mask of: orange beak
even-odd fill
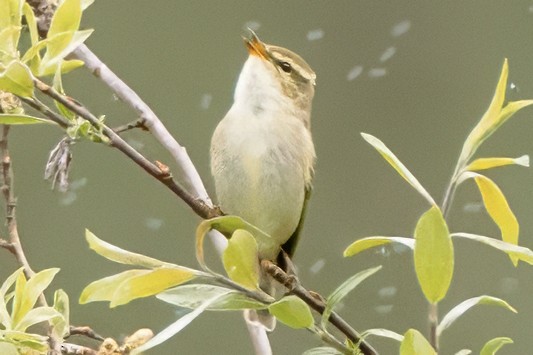
[[[251,38],[249,39],[245,37],[243,37],[245,44],[250,55],[254,55],[266,60],[267,60],[268,54],[265,45],[252,30],[249,29],[251,33]]]

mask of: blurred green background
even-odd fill
[[[212,131],[231,105],[236,78],[247,55],[240,36],[251,26],[265,42],[289,48],[304,57],[317,73],[317,88],[313,112],[313,131],[318,157],[314,192],[303,237],[295,258],[303,285],[325,296],[350,275],[368,267],[383,265],[382,270],[355,290],[346,300],[340,312],[357,330],[384,327],[400,333],[415,327],[426,334],[427,304],[416,282],[410,251],[388,248],[344,260],[342,250],[358,237],[373,235],[410,236],[420,214],[427,208],[426,202],[394,172],[358,134],[367,131],[383,140],[437,200],[441,199],[464,139],[489,104],[505,57],[510,59],[511,99],[533,98],[533,1],[462,1],[440,2],[412,1],[154,1],[96,1],[85,13],[82,27],[96,30],[87,43],[97,55],[144,98],[189,153],[211,194],[213,186],[209,171],[209,144]],[[177,318],[174,308],[150,297],[112,310],[104,303],[76,305],[80,292],[89,282],[125,269],[90,252],[84,240],[84,227],[114,244],[164,260],[194,267],[194,231],[199,220],[184,203],[116,150],[84,142],[75,145],[72,176],[74,190],[65,194],[52,191],[42,177],[48,152],[62,136],[59,130],[48,127],[15,127],[10,142],[15,171],[19,230],[33,268],[62,267],[52,287],[65,289],[71,297],[71,323],[90,326],[104,336],[120,337],[144,326],[158,332]],[[464,299],[485,294],[504,298],[520,312],[516,315],[499,308],[479,307],[468,313],[441,337],[442,354],[452,354],[466,347],[477,353],[485,342],[495,336],[509,336],[516,342],[501,349],[500,354],[529,354],[533,325],[532,286],[533,268],[522,263],[515,269],[505,255],[480,245],[459,241],[456,246],[456,271],[448,296],[440,305],[441,315]],[[151,354],[244,354],[252,351],[240,312],[230,313],[207,313]],[[110,125],[117,126],[137,118],[87,71],[80,69],[64,77],[65,90],[97,114],[105,114]],[[511,167],[487,173],[500,185],[521,224],[521,244],[533,249],[533,176],[529,169]],[[516,156],[532,153],[533,109],[525,109],[486,142],[478,156]],[[479,194],[471,182],[460,187],[449,219],[451,231],[465,231],[498,237],[499,231],[482,208]],[[275,354],[297,354],[321,343],[308,332],[291,330],[281,324],[271,337]],[[124,136],[149,158],[173,165],[170,156],[145,132],[131,132]],[[2,279],[18,267],[7,251],[0,251],[0,275]],[[383,354],[397,354],[397,342],[372,338],[371,343]]]

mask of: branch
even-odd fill
[[[185,148],[181,146],[165,127],[161,121],[146,103],[124,82],[99,59],[86,45],[81,44],[71,55],[84,62],[86,67],[98,78],[104,82],[112,91],[116,96],[138,113],[143,124],[168,151],[173,157],[177,164],[179,180],[183,182],[187,190],[192,192],[195,198],[201,200],[210,207],[212,207],[211,201],[207,193],[199,174],[187,153]]]
[[[267,260],[262,260],[262,266],[266,272],[274,278],[278,282],[285,286],[290,292],[298,297],[308,304],[309,306],[320,314],[323,314],[325,307],[324,301],[312,295],[308,290],[301,286],[297,278],[286,273],[271,261]],[[377,351],[369,344],[361,338],[360,334],[356,331],[342,318],[334,312],[332,312],[328,320],[333,325],[355,344],[358,344],[359,348],[364,355],[378,355]]]
[[[110,128],[105,125],[84,106],[68,97],[59,93],[55,89],[38,79],[34,79],[34,83],[36,88],[46,95],[59,102],[77,115],[88,121],[95,127],[102,130],[103,134],[110,140],[110,144],[126,155],[138,165],[166,186],[186,203],[202,218],[207,219],[219,216],[220,212],[210,204],[210,200],[205,201],[195,197],[175,181],[172,176],[163,164],[155,164],[151,162],[131,146]],[[57,120],[57,114],[52,114],[50,110],[45,108],[43,104],[34,99],[32,103],[38,106],[40,111],[55,121]]]

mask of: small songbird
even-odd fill
[[[218,124],[211,141],[211,170],[214,177],[219,206],[224,213],[239,216],[271,236],[273,243],[259,244],[259,258],[275,261],[282,249],[292,256],[303,220],[303,216],[311,187],[315,158],[315,151],[310,129],[310,116],[316,75],[307,63],[298,55],[282,47],[265,44],[252,31],[250,39],[244,38],[249,55],[240,73],[234,95],[234,102],[227,114]]]

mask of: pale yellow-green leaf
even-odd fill
[[[130,355],[138,355],[145,351],[158,345],[169,339],[171,337],[179,332],[184,328],[209,307],[213,303],[217,301],[219,297],[224,297],[222,296],[214,296],[214,297],[206,301],[201,305],[189,313],[182,317],[159,333],[147,342],[141,346],[131,351]]]
[[[195,309],[208,300],[218,295],[221,296],[217,301],[210,304],[208,310],[218,310],[222,311],[229,310],[252,309],[266,309],[267,305],[248,297],[242,293],[234,290],[218,286],[205,284],[186,284],[170,289],[158,294],[156,297],[168,303],[185,308]]]
[[[434,206],[421,216],[416,226],[414,234],[415,238],[414,261],[417,277],[422,290],[427,300],[431,303],[437,303],[445,296],[450,285],[452,279],[454,267],[454,253],[452,244],[447,225],[439,208]]]
[[[370,268],[357,273],[349,278],[344,282],[330,294],[327,298],[325,308],[322,315],[321,324],[324,329],[326,328],[328,320],[336,305],[345,297],[356,287],[363,281],[381,269],[381,266],[377,266],[379,267]]]
[[[510,165],[518,165],[526,167],[529,167],[529,160],[530,160],[528,155],[523,155],[523,156],[516,158],[499,157],[489,158],[480,158],[475,160],[466,167],[465,170],[472,171],[476,171],[490,169],[503,166]]]
[[[70,318],[69,303],[69,298],[67,293],[61,289],[58,289],[54,294],[54,301],[53,308],[62,316],[52,319],[52,330],[53,334],[62,339],[69,334],[69,329],[70,323],[69,316]]]
[[[27,66],[18,61],[13,61],[8,64],[4,71],[0,72],[0,90],[9,92],[22,97],[32,97],[34,88],[33,79],[30,71]]]
[[[148,273],[141,274],[128,278],[121,283],[116,291],[110,304],[110,307],[113,307],[125,304],[135,299],[151,296],[159,293],[171,287],[177,286],[194,278],[195,277],[194,273],[183,269],[167,268],[159,268],[146,272]]]
[[[414,250],[415,240],[411,238],[399,237],[375,236],[367,237],[357,240],[347,247],[343,253],[344,257],[348,257],[353,256],[365,250],[384,245],[392,243],[398,243],[403,245],[407,247],[412,250]]]
[[[427,191],[420,183],[415,177],[405,166],[383,142],[377,138],[369,134],[361,133],[362,137],[379,152],[382,156],[400,175],[403,178],[414,188],[432,205],[436,205],[435,201]]]
[[[65,0],[56,10],[52,20],[48,34],[50,36],[65,32],[73,32],[78,30],[80,24],[82,11],[81,0]]]
[[[15,302],[14,300],[13,323],[13,328],[18,329],[19,323],[34,306],[38,298],[42,293],[50,284],[55,276],[59,272],[59,268],[51,268],[40,271],[28,280],[21,283],[25,286],[21,294],[17,290],[15,298],[19,297],[15,308]],[[18,283],[20,279],[17,282],[17,289],[18,287]]]
[[[31,44],[34,45],[39,41],[39,37],[36,19],[33,11],[30,5],[25,1],[24,0],[23,9],[23,14],[26,20],[26,23],[30,32]]]
[[[144,275],[150,272],[150,270],[128,270],[121,273],[107,277],[94,281],[84,288],[80,296],[79,303],[82,304],[99,301],[111,301],[114,299],[115,293],[119,288],[122,283],[128,279],[141,275]]]
[[[13,125],[41,124],[43,123],[50,124],[57,124],[50,120],[32,116],[28,115],[18,114],[0,114],[0,124]]]
[[[502,347],[507,344],[512,344],[513,342],[514,341],[510,338],[506,337],[496,337],[498,338],[494,338],[487,342],[481,350],[479,355],[493,355]]]
[[[305,351],[302,355],[341,355],[344,353],[342,353],[336,349],[331,347],[317,347],[315,348],[309,349]]]
[[[509,71],[508,66],[508,60],[505,59],[496,89],[490,104],[487,110],[484,114],[481,119],[468,136],[463,146],[459,161],[462,163],[466,163],[485,139],[492,134],[498,125],[498,121],[505,98],[507,80]]]
[[[224,216],[202,221],[198,226],[196,232],[196,256],[199,263],[204,270],[209,270],[205,262],[204,256],[203,243],[205,237],[210,230],[213,229],[217,230],[226,236],[232,235],[235,230],[240,229],[246,230],[253,235],[257,243],[259,251],[268,249],[279,248],[279,246],[269,235],[237,216]]]
[[[361,333],[361,339],[365,339],[369,336],[376,336],[388,338],[402,342],[404,338],[404,336],[395,332],[391,331],[387,329],[380,328],[376,328],[374,329],[368,329]]]
[[[77,31],[71,34],[67,32],[58,34],[55,41],[50,40],[47,45],[47,51],[41,62],[41,65],[39,69],[39,75],[43,76],[55,74],[58,65],[62,64],[61,71],[64,73],[72,70],[83,65],[83,61],[77,60],[63,61],[63,59],[85,41],[90,36],[93,31],[92,29],[89,30]]]
[[[113,245],[100,239],[87,229],[85,235],[85,236],[90,248],[100,255],[112,261],[123,264],[140,266],[148,268],[155,268],[164,266],[173,267],[178,267],[177,265],[165,262],[140,254],[131,252]],[[179,267],[186,270],[193,270],[182,267]]]
[[[528,263],[529,264],[533,265],[533,251],[525,247],[520,246],[502,241],[497,239],[479,235],[468,233],[453,233],[451,237],[458,237],[473,240],[487,245],[497,249],[504,252],[514,259],[517,259]]]
[[[296,296],[290,295],[283,298],[276,302],[271,304],[268,308],[269,312],[284,324],[294,329],[309,328],[314,324],[313,316],[309,307],[305,302]]]
[[[17,331],[4,331],[3,334],[5,340],[10,342],[15,343],[20,347],[24,348],[27,350],[31,349],[37,351],[37,354],[46,354],[49,349],[48,342],[47,343],[48,337],[37,334]],[[24,353],[24,355],[34,355],[35,353],[28,351],[28,353]]]
[[[27,328],[31,326],[42,322],[49,321],[53,318],[59,317],[60,318],[63,316],[52,307],[37,307],[28,311],[20,321],[15,327],[14,330],[23,332],[27,330]]]
[[[19,355],[19,353],[17,349],[13,344],[5,342],[0,342],[0,354],[7,355]]]
[[[438,336],[442,335],[442,332],[450,326],[460,317],[467,311],[471,308],[477,305],[490,305],[502,307],[515,313],[517,313],[517,311],[505,301],[501,299],[495,297],[483,295],[478,297],[471,298],[464,301],[457,305],[444,316],[441,321],[437,328],[437,332]]]
[[[23,272],[23,266],[10,275],[2,284],[0,287],[0,324],[6,329],[12,329],[12,320],[10,315],[7,309],[7,303],[9,299],[8,294],[9,289],[13,286]]]
[[[12,55],[16,53],[18,42],[20,36],[22,9],[24,1],[18,0],[0,0],[0,30],[12,28],[19,28],[15,31],[10,31],[11,33],[8,38],[4,38],[0,45],[0,52],[6,52]]]
[[[414,329],[410,329],[404,334],[404,338],[400,346],[400,355],[435,355],[437,354],[433,348],[420,332]]]
[[[228,243],[227,247],[223,253],[222,258],[224,267],[230,279],[248,289],[253,290],[259,288],[259,272],[260,274],[259,264],[257,244],[255,238],[247,230],[238,229],[233,234]]]
[[[2,29],[0,26],[0,54],[7,56],[11,59],[15,59],[17,56],[17,44],[18,38],[20,34],[21,26],[19,25],[12,25]]]
[[[496,184],[490,179],[482,175],[476,174],[474,179],[482,196],[483,202],[488,213],[492,219],[500,229],[502,240],[508,243],[517,245],[519,236],[519,224],[504,195]],[[518,262],[517,258],[510,256],[513,263],[516,266]]]

